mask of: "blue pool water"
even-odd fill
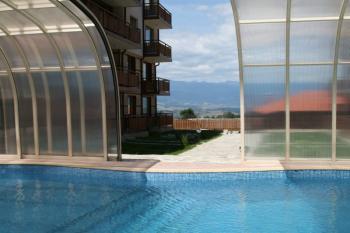
[[[268,233],[275,232],[350,232],[350,171],[307,171],[238,173],[222,174],[157,174],[129,173],[56,167],[22,166],[0,166],[0,232],[33,232],[37,233],[78,232],[106,233],[111,232],[149,233],[188,232],[247,232]]]

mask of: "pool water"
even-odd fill
[[[37,233],[76,232],[106,233],[111,232],[149,233],[188,232],[255,232],[259,233],[270,232],[350,232],[350,171],[306,171],[215,174],[154,174],[132,173],[53,167],[25,166],[0,166],[0,232],[33,232]]]

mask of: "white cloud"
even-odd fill
[[[215,10],[208,10],[208,16],[214,19],[217,23],[215,27],[205,33],[201,33],[192,31],[181,31],[175,32],[170,31],[162,35],[162,39],[171,45],[173,49],[173,63],[164,63],[158,68],[158,72],[161,77],[168,78],[172,80],[191,81],[204,81],[211,82],[234,81],[238,81],[238,69],[236,39],[233,18],[230,4],[219,4],[209,7]],[[198,6],[196,10],[205,10],[204,6]]]

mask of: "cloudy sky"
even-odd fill
[[[162,4],[173,14],[173,30],[161,30],[161,40],[171,45],[173,49],[173,63],[162,63],[158,70],[158,76],[177,81],[198,81],[213,82],[238,81],[238,68],[234,25],[231,5],[229,0],[162,0]]]

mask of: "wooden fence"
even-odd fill
[[[195,130],[199,129],[218,130],[240,130],[240,119],[190,119],[186,120],[180,119],[174,119],[174,121],[173,125],[174,129],[183,130]]]

